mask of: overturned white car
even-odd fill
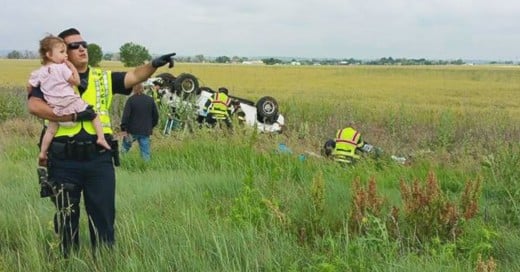
[[[184,112],[188,111],[194,114],[197,121],[201,124],[205,122],[206,113],[204,109],[205,104],[215,91],[208,87],[199,87],[199,83],[196,77],[191,74],[184,73],[176,77],[168,73],[164,73],[149,79],[145,83],[145,87],[148,91],[157,86],[157,95],[159,96],[161,104],[177,109],[183,109]],[[256,128],[261,132],[272,133],[281,133],[284,127],[284,117],[279,111],[279,107],[277,101],[273,98],[269,96],[262,97],[256,102],[231,95],[229,95],[232,102],[231,105],[232,118],[236,117],[240,122]]]

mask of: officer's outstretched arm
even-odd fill
[[[149,63],[139,66],[132,70],[127,72],[124,79],[124,84],[125,88],[130,88],[139,83],[144,81],[150,77],[159,67],[169,64],[169,68],[173,68],[173,56],[175,56],[175,53],[171,53],[169,54],[163,55],[154,59]]]
[[[127,89],[131,88],[135,85],[146,80],[147,79],[158,69],[154,67],[149,63],[137,67],[133,70],[127,72],[124,79],[124,85]]]
[[[69,115],[59,116],[55,115],[52,109],[45,101],[40,98],[32,96],[28,99],[27,105],[29,112],[34,115],[38,117],[52,121],[60,122],[64,122],[71,121],[74,119],[74,115]]]

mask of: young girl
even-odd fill
[[[42,67],[32,72],[29,81],[30,86],[39,86],[44,95],[45,100],[52,107],[55,114],[61,116],[80,112],[85,110],[89,105],[74,91],[73,86],[78,86],[80,83],[80,78],[77,69],[67,59],[67,46],[61,38],[50,35],[40,41],[39,53],[42,59]],[[47,152],[51,142],[58,129],[59,125],[67,125],[66,123],[50,122],[42,139],[41,148],[39,159],[40,164],[47,160]],[[97,136],[97,144],[109,150],[111,149],[104,136],[99,116],[92,120]]]

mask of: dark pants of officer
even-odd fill
[[[90,238],[94,250],[99,242],[110,246],[115,242],[114,232],[115,210],[115,174],[111,152],[103,149],[94,144],[82,145],[80,150],[71,144],[53,142],[49,150],[49,179],[58,184],[58,189],[63,188],[56,197],[51,197],[57,209],[54,222],[56,231],[61,237],[61,245],[64,255],[68,256],[71,248],[77,249],[79,245],[79,226],[81,193],[83,192],[85,207],[88,218]]]
[[[219,127],[220,127],[222,121],[225,123],[228,129],[232,129],[232,123],[229,117],[227,117],[223,119],[217,119],[212,113],[208,113],[206,117],[206,123],[212,127],[216,127],[218,123]]]

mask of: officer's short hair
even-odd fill
[[[75,28],[70,28],[61,32],[58,36],[59,37],[63,39],[64,39],[69,36],[76,35],[80,35],[80,32]]]
[[[139,83],[135,85],[134,85],[132,89],[133,93],[136,94],[142,94],[144,91],[144,87],[143,83]]]
[[[225,87],[220,87],[218,90],[218,92],[223,93],[227,95],[228,95],[228,89]]]
[[[336,145],[336,143],[334,140],[330,139],[328,140],[327,140],[321,150],[322,156],[323,156],[327,157],[332,155],[332,151],[333,151]]]

